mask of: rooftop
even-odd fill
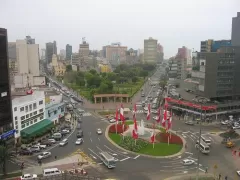
[[[26,92],[25,95],[15,96],[12,97],[15,99],[12,99],[12,104],[17,105],[18,105],[22,104],[26,102],[35,101],[37,99],[43,98],[44,100],[45,96],[44,91],[34,91],[32,95],[26,95]]]

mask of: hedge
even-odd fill
[[[158,133],[156,136],[156,140],[161,143],[168,143],[168,137],[169,135],[170,136],[169,138],[169,143],[172,144],[176,144],[183,145],[183,143],[182,139],[178,136],[174,134],[171,134],[171,137],[169,134],[170,133]]]
[[[115,125],[117,124],[112,124],[109,129],[109,133],[116,133],[116,129],[118,134],[121,133],[125,132],[128,128],[129,127],[126,123],[124,126],[124,130],[123,131],[123,126],[124,125],[120,124]]]

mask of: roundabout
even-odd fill
[[[132,132],[134,128],[131,121],[127,121],[125,125],[120,124],[114,125],[109,125],[106,130],[105,134],[107,138],[112,144],[117,146],[117,147],[127,151],[131,153],[135,153],[139,155],[150,157],[159,158],[164,158],[178,156],[184,151],[183,144],[185,143],[184,139],[178,136],[171,132],[166,132],[161,128],[156,128],[154,129],[149,127],[145,127],[144,121],[139,122],[138,131],[139,134],[137,139],[133,139]],[[154,132],[154,141],[151,142],[151,137]]]

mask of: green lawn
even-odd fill
[[[177,153],[182,149],[182,145],[173,144],[161,143],[155,143],[153,149],[153,144],[149,143],[147,146],[142,148],[138,153],[143,154],[154,156],[165,156],[172,155]],[[121,135],[112,133],[109,133],[109,138],[117,144],[119,144],[121,140]],[[133,121],[127,121],[130,123]]]

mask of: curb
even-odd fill
[[[185,146],[186,142],[184,138],[178,135],[182,140],[183,142],[183,146],[181,150],[181,151],[175,154],[167,156],[155,156],[147,155],[130,151],[121,147],[115,143],[115,142],[110,139],[108,135],[109,129],[111,125],[108,125],[105,131],[105,136],[108,141],[113,145],[118,148],[129,153],[135,154],[138,155],[145,157],[159,159],[166,159],[176,157],[182,155],[185,151]],[[170,131],[173,132],[175,135],[174,131]]]

